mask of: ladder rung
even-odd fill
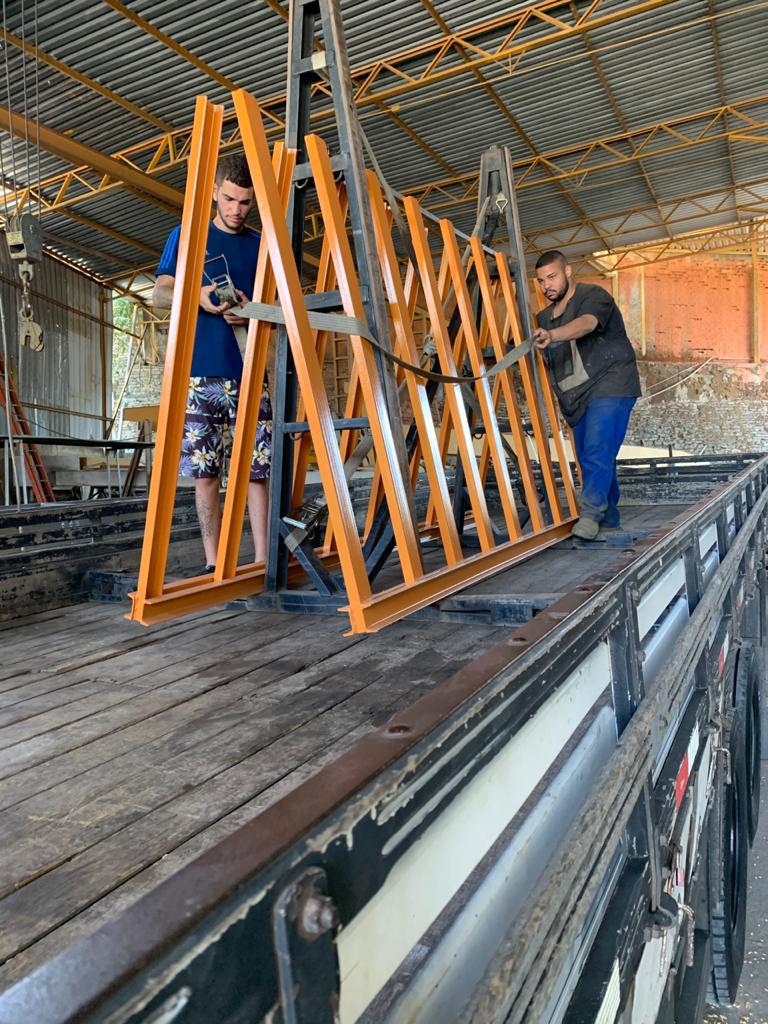
[[[314,173],[309,162],[297,164],[294,170],[292,181],[296,182],[303,181],[313,178]],[[331,162],[332,169],[335,173],[347,170],[347,160],[342,156],[338,154],[332,157]]]
[[[358,429],[367,428],[369,424],[368,418],[362,418],[334,419],[333,422],[334,429]],[[306,421],[284,422],[283,429],[283,433],[301,433],[308,432],[310,428]]]
[[[339,290],[315,293],[306,295],[305,300],[307,310],[318,310],[343,309],[343,301]]]

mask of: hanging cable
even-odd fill
[[[0,185],[2,188],[5,220],[6,228],[9,220],[8,191],[6,174],[5,171],[5,161],[3,153],[3,145],[0,140]],[[7,35],[5,5],[5,0],[3,0],[2,7],[3,29],[3,63],[7,67],[8,56],[7,45]],[[8,126],[12,133],[12,124]],[[13,144],[11,133],[11,148]]]
[[[39,83],[39,71],[40,65],[38,43],[38,0],[34,2],[34,31],[35,67],[34,81],[35,89],[36,158],[36,171],[38,206],[38,219],[42,224],[43,199],[41,187],[41,161],[40,128]]]
[[[18,188],[18,182],[15,161],[15,144],[13,132],[12,115],[12,98],[10,80],[7,33],[7,25],[6,0],[2,0],[3,42],[5,78],[7,97],[7,103],[10,117],[9,130],[12,178],[14,191]]]
[[[20,8],[21,20],[21,30],[22,52],[21,60],[22,76],[22,114],[24,121],[24,149],[26,185],[31,197],[31,193],[29,177],[30,159],[29,133],[27,81],[26,33],[25,1],[21,0]]]
[[[7,181],[5,171],[5,162],[3,154],[3,146],[0,140],[0,186],[2,189],[5,220],[5,224],[7,225],[9,217],[8,202],[8,196]]]
[[[697,374],[705,367],[714,361],[715,357],[711,356],[684,376],[666,387],[651,393],[648,393],[638,399],[636,404],[641,404],[647,402],[664,393],[674,389],[687,381]]]

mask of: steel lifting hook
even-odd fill
[[[22,285],[22,292],[18,328],[20,345],[27,345],[34,351],[39,351],[44,347],[42,327],[34,321],[30,295],[30,285],[34,272],[34,263],[42,261],[42,233],[39,220],[28,213],[15,213],[6,226],[6,240],[11,259],[17,262]]]
[[[32,351],[41,351],[44,346],[42,327],[33,318],[33,313],[30,300],[30,283],[33,271],[32,263],[25,262],[21,263],[19,269],[22,282],[22,300],[19,312],[19,344],[23,346],[29,346]]]

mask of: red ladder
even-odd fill
[[[56,501],[53,490],[37,444],[24,442],[21,446],[24,460],[27,480],[37,501],[41,503]],[[7,373],[7,392],[11,407],[9,411],[10,434],[14,436],[25,435],[31,436],[31,429],[18,396],[12,376]],[[6,407],[6,369],[3,358],[0,352],[0,404]]]

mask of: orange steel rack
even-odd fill
[[[490,268],[479,238],[471,238],[469,264],[463,265],[455,230],[448,220],[441,221],[437,269],[423,213],[414,199],[405,200],[405,211],[418,274],[409,266],[404,281],[395,251],[389,214],[376,178],[367,176],[378,263],[390,308],[396,354],[411,364],[419,362],[413,334],[413,293],[419,290],[428,311],[440,373],[454,378],[466,358],[474,378],[470,384],[445,383],[442,415],[430,406],[424,381],[412,370],[401,370],[411,407],[417,440],[406,476],[400,470],[393,436],[405,428],[392,417],[372,348],[365,337],[349,331],[354,365],[348,412],[367,423],[372,437],[371,460],[376,472],[370,502],[386,509],[395,539],[399,581],[375,589],[366,567],[365,540],[356,523],[343,463],[360,430],[345,429],[339,438],[326,393],[322,370],[323,340],[311,323],[285,217],[295,155],[280,145],[270,154],[259,108],[253,97],[240,90],[233,97],[264,235],[254,289],[254,300],[271,305],[277,294],[297,375],[302,405],[327,504],[330,533],[315,553],[320,565],[340,567],[343,583],[334,600],[348,614],[353,631],[373,631],[561,540],[569,530],[577,506],[546,374],[540,376],[546,408],[539,409],[529,357],[497,375],[492,386],[486,374],[482,338],[490,338],[495,359],[521,340],[520,317],[506,258],[498,252]],[[205,242],[223,109],[200,97],[197,104],[156,451],[144,550],[131,616],[145,624],[173,617],[263,590],[264,564],[237,565],[259,398],[262,391],[271,323],[251,320],[216,571],[211,575],[165,584],[164,578]],[[305,142],[326,234],[317,287],[323,291],[335,277],[345,315],[358,321],[366,317],[348,233],[343,190],[338,187],[328,149],[320,137],[308,135]],[[445,467],[449,439],[454,439],[466,484],[479,553],[465,553],[457,528]],[[499,426],[498,407],[503,397],[529,513],[526,530],[522,528]],[[547,524],[524,434],[514,379],[518,370],[530,416],[551,521]],[[436,530],[412,520],[413,487],[420,464],[426,472]],[[493,523],[486,496],[486,482],[492,470],[498,490],[504,525]],[[303,495],[307,443],[295,458],[291,493]],[[422,540],[436,536],[440,539],[441,564],[425,567]],[[444,298],[449,290],[459,313],[459,332],[452,340]],[[549,419],[562,470],[558,481],[550,456],[545,417]],[[470,425],[462,388],[471,388],[479,414],[477,426]],[[474,308],[467,281],[473,269],[478,285]],[[301,565],[294,561],[288,584],[302,580]],[[482,449],[476,454],[474,432],[481,427]]]
[[[249,164],[262,233],[238,409],[215,571],[211,575],[166,582],[166,565],[214,175],[224,108],[197,98],[144,548],[130,617],[148,624],[257,594],[268,606],[313,611],[345,611],[353,631],[370,633],[564,539],[577,513],[575,493],[554,400],[541,357],[535,352],[498,371],[485,365],[499,362],[530,333],[530,309],[510,163],[506,151],[495,148],[483,156],[478,224],[473,237],[460,236],[448,219],[437,222],[411,197],[400,203],[386,183],[363,166],[364,137],[357,119],[337,0],[292,0],[286,141],[270,153],[259,104],[242,89],[232,94],[242,144]],[[265,563],[239,564],[250,464],[269,346],[277,333],[268,555]],[[339,332],[347,336],[350,353],[349,384],[343,418],[334,418],[323,375],[324,359]],[[339,153],[332,157],[323,139],[308,133],[311,86],[322,76],[334,101]],[[357,523],[349,484],[364,460],[372,475],[364,526]],[[304,259],[303,241],[309,193],[317,200],[313,223],[323,228],[320,260]],[[494,251],[485,244],[498,222],[505,224],[512,254]],[[306,498],[310,457],[317,463],[322,495]],[[416,485],[429,490],[425,519],[416,514]],[[429,327],[420,349],[416,321]],[[523,404],[530,422],[531,439],[524,428]],[[318,51],[315,28],[322,32],[323,48]],[[488,504],[492,493],[500,513]]]

